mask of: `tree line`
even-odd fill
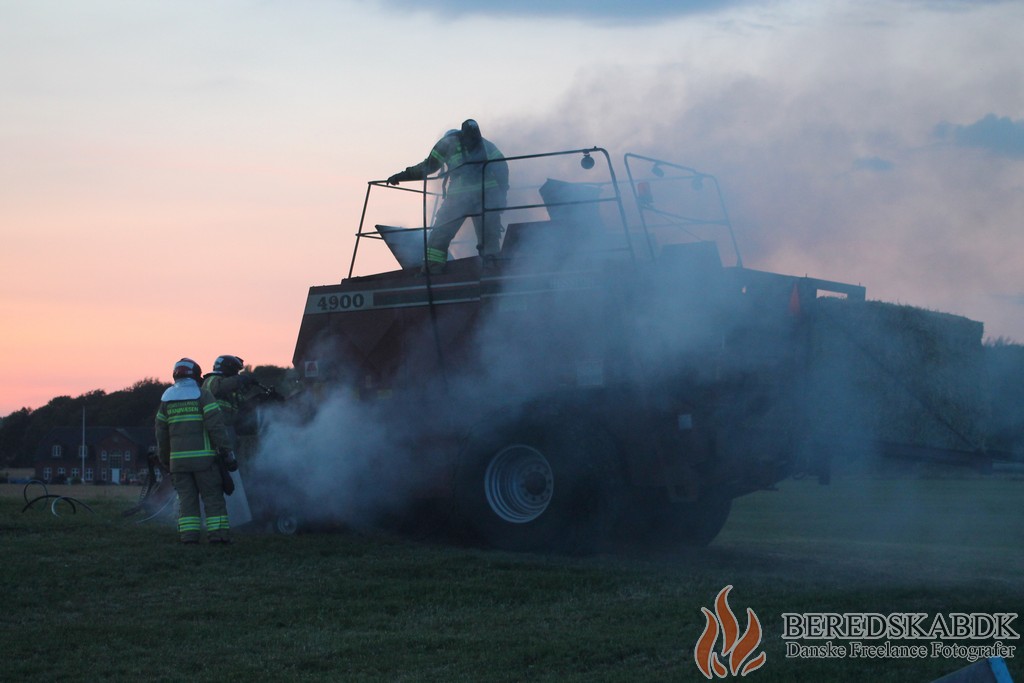
[[[86,425],[91,426],[118,427],[152,427],[162,394],[171,384],[152,378],[145,378],[124,389],[108,393],[102,390],[94,390],[76,397],[60,396],[53,398],[45,405],[36,409],[22,408],[0,419],[0,467],[31,467],[40,442],[52,428],[81,426],[84,411]],[[275,366],[258,366],[251,371],[259,382],[268,387],[277,387],[283,382],[288,369]]]
[[[162,393],[170,384],[147,377],[122,390],[108,393],[98,389],[76,397],[58,396],[39,409],[22,408],[0,419],[0,467],[31,467],[38,444],[51,428],[81,425],[83,409],[89,426],[130,427],[152,427]],[[983,392],[987,403],[986,447],[1005,456],[1024,460],[1024,346],[1001,339],[984,344],[985,371]],[[258,366],[251,371],[262,385],[280,390],[286,381],[290,369],[275,366]]]

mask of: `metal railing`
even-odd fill
[[[579,156],[581,168],[588,172],[596,166],[596,158],[603,158],[608,179],[600,182],[586,184],[611,189],[594,198],[559,201],[545,201],[539,196],[538,200],[500,206],[488,206],[487,201],[487,189],[481,181],[480,211],[468,213],[462,216],[462,221],[476,217],[483,219],[489,214],[523,212],[538,209],[550,210],[585,205],[614,204],[631,261],[635,257],[619,184],[607,150],[597,147],[504,157],[470,162],[450,171],[425,177],[417,186],[390,186],[385,179],[368,181],[348,274],[349,278],[353,276],[362,238],[384,240],[376,226],[367,228],[366,222],[371,195],[375,187],[403,192],[419,193],[422,198],[422,225],[405,228],[422,231],[423,257],[426,261],[428,234],[433,227],[433,218],[445,196],[445,191],[438,192],[429,189],[439,183],[443,186],[448,176],[468,165],[481,165],[481,178],[486,176],[487,167],[492,163],[524,164],[528,162],[565,156]],[[434,204],[433,210],[428,210],[432,199]]]
[[[736,257],[736,265],[742,268],[743,264],[741,255],[732,225],[717,178],[689,167],[650,157],[627,152],[624,156],[624,162],[631,189],[638,209],[642,228],[652,259],[655,249],[651,237],[651,217],[656,216],[667,221],[667,225],[687,234],[695,240],[702,239],[691,229],[697,226],[719,226],[725,230]],[[686,183],[695,191],[702,191],[706,182],[711,185],[720,213],[718,217],[690,215],[669,211],[656,205],[650,186],[651,180],[637,180],[633,173],[633,167],[638,160],[650,164],[649,174],[659,181]],[[674,177],[666,178],[666,170],[677,172]]]

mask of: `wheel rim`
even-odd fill
[[[278,515],[275,521],[275,527],[278,533],[285,535],[293,535],[298,532],[299,524],[299,520],[296,515],[288,513],[285,513]]]
[[[554,489],[554,477],[552,468],[546,458],[536,449],[523,445],[511,445],[499,451],[490,462],[484,476],[485,495],[489,506],[496,515],[507,522],[521,524],[535,520],[545,512],[552,500]]]

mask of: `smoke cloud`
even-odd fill
[[[726,27],[748,43],[744,55],[721,55],[713,70],[699,40],[681,44],[675,61],[640,67],[596,66],[583,72],[555,110],[524,117],[480,121],[482,132],[509,156],[596,146],[608,149],[621,176],[624,151],[674,161],[714,175],[720,181],[746,267],[866,285],[869,324],[830,328],[834,345],[819,349],[821,395],[833,412],[817,415],[830,430],[854,433],[866,441],[883,436],[901,437],[899,416],[924,415],[910,439],[961,449],[954,431],[942,414],[975,419],[979,397],[957,392],[960,381],[916,357],[914,347],[936,343],[946,368],[976,368],[978,359],[956,355],[979,353],[977,327],[964,320],[952,337],[917,324],[929,317],[899,304],[952,313],[983,322],[988,337],[1024,338],[1018,256],[1023,252],[1024,168],[1020,160],[1020,65],[1012,61],[991,65],[972,42],[1010,40],[985,8],[961,11],[952,23],[947,12],[914,6],[915,31],[899,15],[880,20],[870,9],[802,16],[782,35],[755,21],[734,21]],[[451,345],[454,335],[433,339],[427,326],[417,338],[423,343],[403,350],[411,366],[423,361],[443,365],[444,392],[425,386],[411,401],[390,406],[403,417],[384,416],[341,394],[324,398],[312,418],[274,426],[259,459],[269,471],[303,472],[318,478],[308,488],[342,491],[362,519],[401,500],[392,491],[412,492],[435,478],[423,468],[437,453],[457,453],[463,444],[439,443],[445,426],[432,423],[427,406],[439,396],[470,424],[498,401],[519,405],[551,389],[553,377],[598,385],[616,380],[611,350],[629,350],[631,361],[650,373],[697,386],[707,380],[691,370],[713,341],[737,332],[723,325],[713,288],[705,288],[699,301],[682,301],[677,289],[657,287],[632,310],[646,332],[638,344],[623,339],[593,311],[586,281],[564,281],[561,296],[582,310],[578,320],[537,318],[524,295],[522,315],[474,319],[475,340],[469,351]],[[562,168],[549,173],[513,173],[510,204],[529,204],[549,179],[588,185],[581,171]],[[584,249],[569,251],[523,233],[522,249],[578,272],[594,266]],[[767,407],[787,397],[769,387],[737,408],[764,425],[785,417]],[[379,501],[375,461],[398,462],[408,478]],[[890,415],[899,425],[879,423],[878,396],[900,396]],[[373,223],[407,226],[420,224],[415,206],[410,220],[399,209]],[[618,245],[642,256],[648,246],[635,236]],[[536,221],[545,216],[508,211],[506,223]],[[317,466],[291,465],[288,457],[313,458]],[[920,382],[922,373],[942,378],[942,386]],[[345,391],[367,389],[353,376]],[[757,365],[729,367],[739,377]],[[614,226],[618,217],[601,211],[605,225]],[[855,446],[841,456],[862,456],[865,450]],[[759,349],[768,356],[782,354],[786,348]],[[569,330],[564,337],[551,336],[555,327]],[[729,248],[719,253],[731,266]],[[615,269],[612,257],[600,266]]]
[[[678,61],[646,67],[602,67],[583,72],[556,111],[537,119],[501,121],[501,131],[514,139],[502,147],[513,152],[593,144],[677,161],[719,176],[749,266],[865,284],[869,297],[951,312],[985,322],[987,336],[1024,340],[1019,264],[1014,254],[1024,253],[1021,141],[1021,121],[1014,116],[1024,107],[1015,85],[1024,75],[1018,60],[992,61],[992,49],[1009,39],[991,8],[977,7],[955,14],[917,7],[914,20],[931,27],[926,37],[891,15],[883,18],[867,6],[863,10],[808,17],[779,35],[755,24],[736,23],[731,30],[746,40],[743,56],[720,55],[715,69],[697,44],[681,46]],[[970,26],[989,43],[987,50],[971,43],[962,27]],[[899,59],[910,44],[927,60]]]
[[[312,389],[269,422],[254,467],[278,510],[298,509],[307,520],[367,527],[386,519],[413,523],[418,514],[438,523],[451,510],[442,502],[428,513],[415,507],[435,494],[450,497],[469,444],[521,422],[530,423],[537,405],[580,434],[604,432],[628,441],[630,425],[601,425],[588,415],[587,390],[615,404],[626,417],[645,401],[678,432],[692,421],[707,429],[723,466],[759,472],[730,491],[737,495],[773,482],[797,469],[820,473],[828,457],[856,463],[878,453],[877,440],[969,451],[981,443],[982,399],[976,378],[981,376],[981,327],[968,320],[877,302],[851,307],[822,300],[809,347],[789,316],[792,281],[770,277],[737,281],[720,268],[736,260],[714,177],[686,167],[632,156],[627,169],[640,193],[648,234],[639,231],[641,217],[623,166],[612,158],[619,182],[613,184],[602,150],[576,151],[537,161],[512,160],[513,187],[503,217],[507,228],[498,281],[485,272],[466,270],[464,280],[502,287],[486,305],[456,303],[342,314],[317,345],[304,347],[298,360],[315,358],[328,385]],[[415,200],[403,218],[393,204],[383,210],[401,226],[416,226],[421,215]],[[427,283],[415,267],[396,283],[410,291]],[[815,424],[810,442],[799,439],[799,424]],[[480,267],[472,260],[448,263],[451,270]],[[459,239],[476,243],[468,221]],[[641,263],[639,278],[618,277],[631,272],[635,261]],[[805,379],[796,372],[808,362],[815,368]],[[621,214],[615,196],[622,195],[627,214]],[[623,473],[601,473],[616,482]]]
[[[279,515],[294,515],[305,525],[366,529],[380,525],[386,515],[407,513],[423,487],[431,483],[427,477],[431,468],[422,465],[432,450],[424,441],[429,431],[414,409],[388,404],[385,409],[395,414],[383,415],[377,407],[357,400],[350,386],[339,385],[315,396],[302,394],[283,405],[266,409],[257,452],[250,466],[254,482],[251,494],[260,515],[272,519]]]

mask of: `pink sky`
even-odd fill
[[[0,148],[0,317],[0,414],[97,389],[116,391],[148,376],[168,380],[174,360],[189,355],[206,368],[223,352],[241,356],[249,363],[288,366],[308,286],[338,281],[347,269],[366,181],[386,176],[422,159],[438,136],[471,115],[507,155],[596,145],[673,159],[721,177],[750,267],[864,283],[871,297],[953,312],[985,322],[988,335],[1024,340],[1024,146],[1024,62],[1018,45],[1024,10],[1018,3],[937,3],[912,9],[901,3],[826,2],[738,3],[716,12],[663,17],[655,24],[608,22],[607,17],[443,16],[406,10],[391,3],[133,3],[110,0],[70,4],[0,2]],[[462,45],[439,44],[424,61],[421,37],[451,30],[466,37]],[[440,87],[456,71],[464,88]]]

